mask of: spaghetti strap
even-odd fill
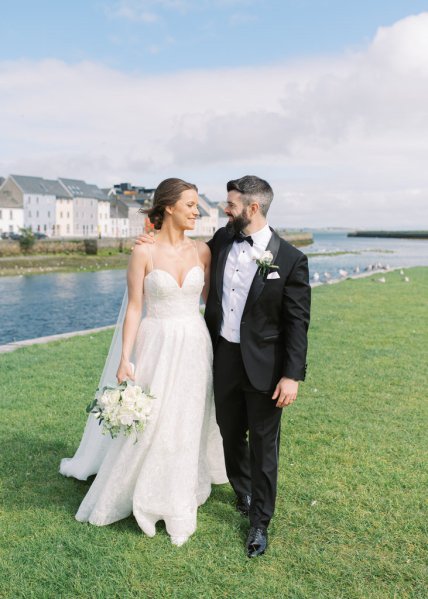
[[[193,241],[196,254],[197,262],[195,266],[199,266],[202,267],[202,263],[199,258],[199,254],[197,245],[197,241],[195,240],[191,240]]]
[[[149,242],[148,247],[150,258],[150,263],[151,269],[150,267],[150,272],[154,270],[154,265],[153,256],[152,247],[150,243]]]

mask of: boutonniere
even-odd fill
[[[280,268],[278,266],[273,264],[273,254],[269,251],[264,251],[259,258],[255,258],[258,269],[257,273],[261,274],[265,280],[267,276],[272,270]]]

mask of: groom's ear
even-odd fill
[[[249,204],[250,215],[253,216],[258,212],[260,211],[260,206],[258,202],[256,201],[254,201]]]

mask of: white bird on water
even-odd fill
[[[344,278],[348,276],[348,272],[347,271],[343,269],[339,269],[339,275]]]
[[[314,282],[319,282],[320,278],[320,276],[318,272],[315,272],[312,277]]]
[[[332,276],[329,272],[324,272],[324,274],[323,272],[324,276],[327,280],[331,279],[331,275]]]
[[[359,272],[360,274],[360,267],[358,266],[357,265],[354,269],[354,273],[358,274]]]

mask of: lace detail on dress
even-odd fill
[[[156,521],[163,519],[174,543],[183,544],[196,529],[197,507],[206,501],[211,491],[211,482],[222,483],[227,481],[220,435],[215,419],[212,389],[212,346],[207,328],[199,308],[199,301],[204,281],[204,272],[198,263],[187,272],[181,287],[170,273],[155,267],[144,279],[144,298],[148,315],[141,321],[135,344],[135,377],[138,384],[149,387],[155,397],[150,421],[136,444],[132,438],[118,437],[110,444],[94,481],[77,512],[76,519],[98,525],[105,525],[129,516],[132,512],[141,528],[149,536],[154,536]]]

